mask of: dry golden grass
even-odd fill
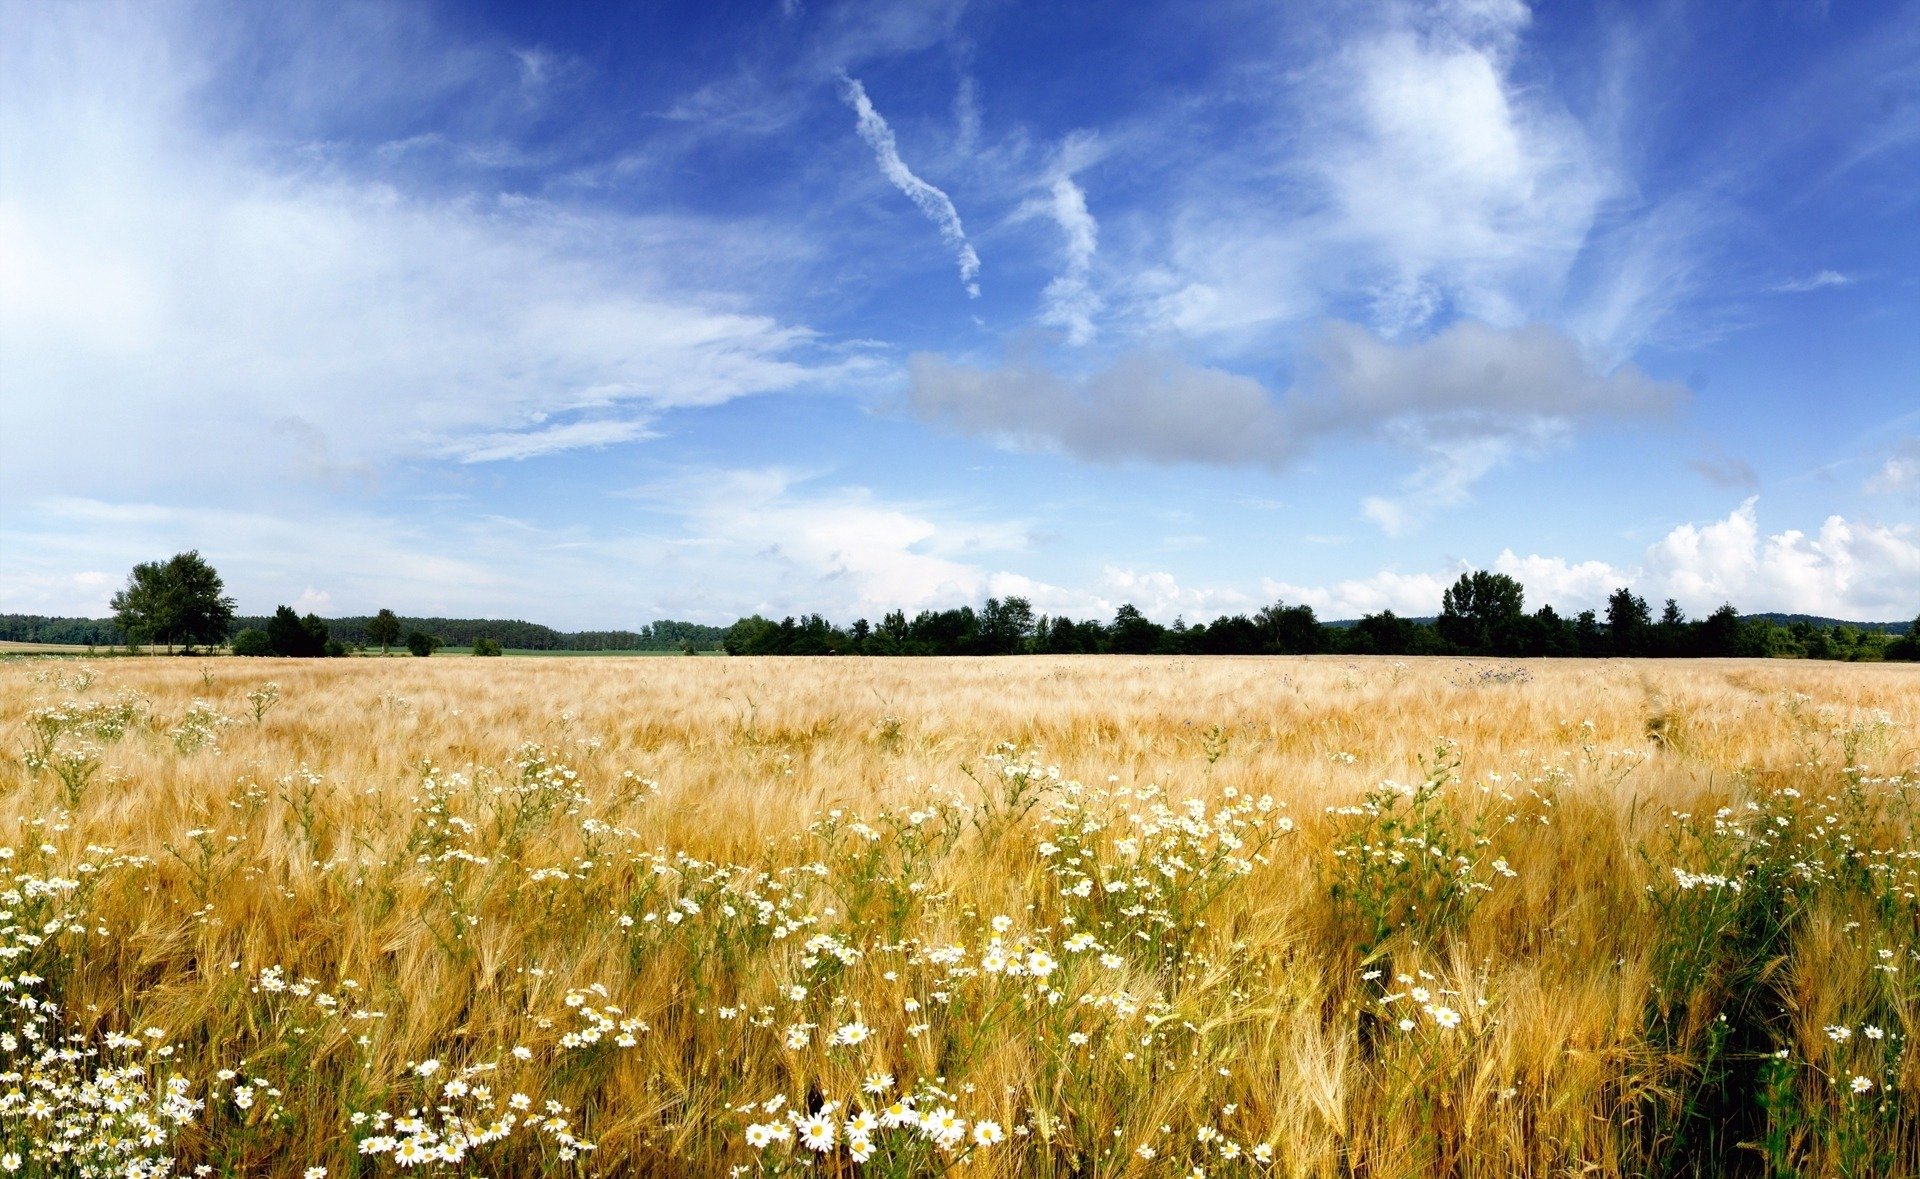
[[[19,995],[51,995],[82,1059],[48,1064],[28,1040],[3,1041],[0,1147],[79,1172],[23,1102],[41,1091],[81,1108],[85,1078],[105,1061],[145,1061],[142,1078],[118,1077],[138,1113],[168,1075],[205,1106],[143,1150],[223,1174],[387,1173],[399,1148],[480,1136],[446,1172],[700,1175],[750,1173],[1053,1175],[1208,1175],[1915,1174],[1920,1162],[1915,838],[1920,667],[1762,662],[1560,661],[1044,658],[970,660],[24,660],[0,663],[0,840],[13,848],[5,944]],[[967,1131],[950,1150],[909,1125],[871,1131],[872,1159],[855,1164],[845,1119],[916,1092],[922,1114],[950,1106]],[[517,1091],[566,1121],[486,1141],[481,1129]],[[837,1103],[833,1150],[808,1150],[793,1127],[825,1102]],[[94,1105],[76,1142],[138,1139]],[[784,1134],[764,1150],[746,1141],[756,1124]],[[1006,1141],[974,1146],[973,1129],[990,1121]],[[893,1077],[882,1098],[860,1092],[871,1073]],[[104,1037],[163,1031],[141,1048]],[[428,1129],[394,1128],[414,1108]]]

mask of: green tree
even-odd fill
[[[502,647],[498,641],[488,636],[479,636],[473,641],[472,652],[473,656],[490,657],[497,657],[503,654]]]
[[[1149,620],[1133,604],[1123,604],[1117,611],[1109,632],[1109,650],[1117,654],[1147,654],[1157,651],[1165,632],[1163,628]]]
[[[406,645],[411,654],[418,657],[428,657],[443,644],[438,637],[417,629],[410,632],[406,638]]]
[[[1035,618],[1029,599],[1010,595],[1003,601],[990,597],[979,615],[976,641],[978,653],[994,655],[1013,654],[1024,651],[1034,632]]]
[[[382,608],[366,625],[366,633],[369,641],[380,645],[383,656],[388,653],[392,645],[401,639],[402,627],[399,619],[390,608]]]
[[[117,624],[127,634],[130,644],[159,642],[171,647],[179,642],[183,654],[191,653],[194,642],[212,646],[225,640],[233,624],[234,600],[224,595],[222,578],[195,550],[178,554],[166,561],[138,563],[131,572],[126,588],[114,595],[111,602]]]
[[[233,637],[231,649],[233,655],[254,657],[273,655],[271,639],[265,630],[250,627],[240,631]]]
[[[1325,635],[1312,608],[1304,604],[1290,607],[1281,602],[1259,610],[1253,619],[1263,634],[1263,654],[1314,654],[1325,648]]]
[[[1473,653],[1516,654],[1522,630],[1524,589],[1512,576],[1484,571],[1463,574],[1443,595],[1441,614],[1435,623],[1441,637],[1462,650]]]
[[[1920,660],[1920,617],[1916,617],[1906,633],[1887,647],[1885,653],[1886,659],[1909,661]]]
[[[1622,587],[1610,595],[1606,609],[1607,625],[1613,653],[1624,656],[1647,654],[1650,645],[1652,621],[1648,604],[1644,599],[1632,594],[1628,588]]]
[[[317,657],[325,654],[328,636],[325,624],[311,613],[303,620],[290,606],[280,605],[268,622],[266,631],[273,654],[285,657]]]

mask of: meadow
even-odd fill
[[[9,659],[0,671],[0,1171],[33,1175],[868,1175],[1079,1176],[1912,1175],[1920,1172],[1920,842],[1920,666],[1758,661],[1532,661],[1109,657],[972,659]]]

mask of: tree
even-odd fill
[[[117,624],[127,634],[130,644],[159,642],[171,647],[179,642],[183,654],[190,654],[195,641],[211,646],[225,640],[233,624],[234,600],[224,595],[222,578],[195,550],[179,554],[166,561],[138,563],[131,572],[126,588],[114,595],[111,602]]]
[[[1920,660],[1920,617],[1916,617],[1904,635],[1886,648],[1885,655],[1886,659],[1907,661]]]
[[[1647,652],[1652,624],[1650,610],[1645,599],[1635,596],[1628,588],[1622,587],[1609,596],[1606,612],[1608,629],[1614,655],[1641,655]]]
[[[976,641],[978,653],[993,655],[1015,654],[1024,650],[1033,634],[1035,621],[1030,602],[1023,597],[1011,596],[1003,601],[990,597],[978,618]]]
[[[391,609],[383,608],[366,624],[366,633],[369,641],[380,645],[383,655],[387,654],[393,644],[399,641],[402,633],[401,622]]]
[[[406,638],[406,644],[411,654],[418,657],[428,657],[443,644],[438,637],[417,629],[410,632]]]
[[[1414,642],[1414,627],[1412,623],[1395,615],[1390,609],[1376,614],[1363,615],[1353,628],[1352,645],[1356,654],[1403,655],[1411,653]]]
[[[1324,649],[1325,637],[1312,608],[1304,604],[1290,607],[1280,602],[1259,611],[1254,619],[1264,636],[1264,654],[1314,654]]]
[[[281,604],[267,624],[266,631],[273,654],[286,657],[317,657],[325,654],[328,635],[325,623],[310,613],[304,620],[290,607]]]
[[[1109,633],[1109,649],[1115,654],[1148,654],[1156,651],[1164,634],[1163,628],[1149,620],[1133,604],[1124,604],[1118,609]]]
[[[1435,623],[1442,637],[1462,650],[1472,653],[1515,654],[1519,643],[1523,614],[1524,589],[1512,576],[1484,571],[1463,574],[1443,595],[1441,615]]]
[[[271,639],[265,630],[250,627],[240,631],[233,637],[231,649],[233,655],[255,657],[273,655]]]
[[[502,656],[503,652],[500,643],[491,637],[481,636],[474,640],[472,650],[473,656],[492,657]]]

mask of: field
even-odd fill
[[[682,1175],[1911,1175],[1920,1172],[1920,843],[1920,667],[1769,662],[1535,662],[1093,658],[910,660],[0,660],[0,957],[0,1164],[48,1174],[368,1175],[388,1173]]]

